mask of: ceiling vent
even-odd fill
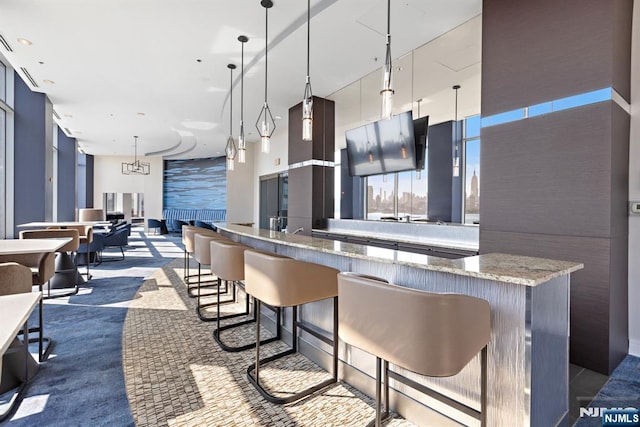
[[[8,52],[12,52],[13,50],[8,43],[4,37],[0,34],[0,43]]]
[[[32,86],[36,88],[39,87],[35,80],[33,78],[25,67],[21,67],[21,71],[22,71],[24,75],[28,80],[30,82]]]
[[[61,119],[58,113],[54,110],[53,111],[53,115],[56,119],[61,120]]]

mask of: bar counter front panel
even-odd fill
[[[489,254],[453,260],[418,254],[234,225],[219,224],[218,232],[251,247],[333,267],[341,271],[350,271],[378,276],[398,285],[434,292],[451,292],[473,296],[487,300],[491,306],[492,333],[488,348],[488,399],[487,426],[535,426],[568,423],[568,380],[569,274],[581,268],[582,264],[502,254]],[[391,366],[400,373],[476,409],[480,409],[480,358],[478,354],[458,375],[447,378],[428,378]],[[332,328],[332,302],[328,300],[305,305],[300,310],[300,318],[326,331]],[[340,361],[374,378],[375,357],[341,342],[339,349]],[[476,421],[436,401],[392,381],[392,388],[466,425],[476,425]],[[301,340],[329,354],[331,350],[326,344],[303,332],[300,336]],[[411,421],[411,416],[403,411],[402,400],[394,399],[392,394],[392,406]],[[291,313],[287,311],[284,318],[285,328],[290,331]],[[348,370],[343,367],[341,377],[349,382]],[[319,361],[323,368],[330,369],[329,364]]]

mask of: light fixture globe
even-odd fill
[[[455,85],[451,88],[455,90],[455,104],[454,127],[454,147],[453,164],[453,168],[452,173],[453,177],[460,177],[460,158],[458,144],[458,121],[457,117],[458,105],[458,90],[462,87],[459,85]]]
[[[266,154],[270,152],[270,139],[276,127],[276,125],[268,104],[268,55],[268,9],[274,6],[272,0],[261,0],[261,4],[265,9],[265,95],[264,104],[261,110],[255,125],[258,132],[261,138],[261,152]]]
[[[238,162],[242,164],[246,163],[246,144],[244,128],[244,44],[248,42],[248,37],[241,35],[237,38],[241,43],[241,93],[240,124],[240,128],[238,140],[238,151],[237,156]]]
[[[234,164],[235,160],[238,150],[237,150],[233,136],[233,70],[237,67],[233,64],[228,64],[227,66],[230,71],[230,90],[229,94],[230,102],[230,120],[229,135],[225,149],[226,158],[227,162],[227,171],[234,171]]]
[[[310,80],[310,0],[308,0],[307,9],[307,68],[306,81],[302,106],[302,141],[311,141],[313,133],[313,98]]]
[[[392,68],[391,45],[390,22],[390,0],[388,0],[387,17],[386,51],[385,60],[385,64],[383,68],[382,90],[380,91],[381,99],[381,115],[382,119],[390,119],[392,115],[393,105],[393,97],[394,91],[391,86],[392,82]]]

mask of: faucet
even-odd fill
[[[302,227],[300,227],[298,228],[290,234],[298,234],[296,233],[300,232],[304,231],[304,228]]]

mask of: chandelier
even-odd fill
[[[134,136],[134,162],[122,162],[122,175],[150,175],[150,163],[146,162],[142,162],[137,159],[137,146],[138,136]]]

